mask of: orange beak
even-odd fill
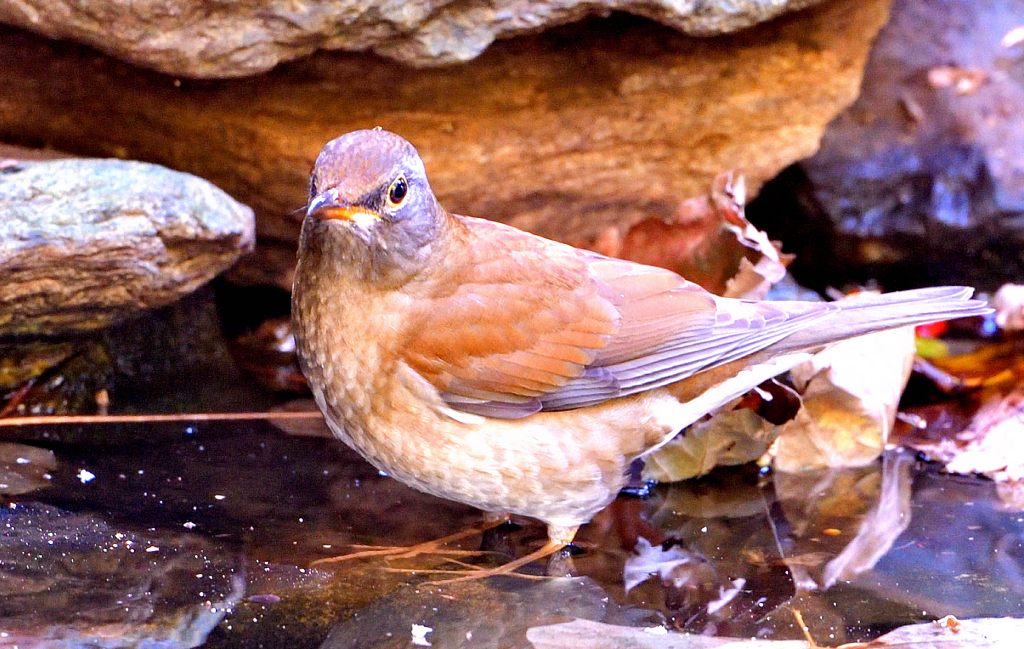
[[[364,208],[355,206],[325,206],[313,211],[318,218],[326,220],[345,220],[359,223],[363,223],[370,219],[376,220],[380,218],[378,215]]]
[[[365,208],[358,206],[348,206],[339,204],[333,191],[329,191],[315,197],[311,200],[307,209],[307,215],[324,220],[341,220],[350,222],[365,228],[380,219],[379,215]]]

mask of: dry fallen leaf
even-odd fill
[[[755,460],[763,455],[777,435],[778,427],[747,408],[721,411],[712,417],[694,424],[653,453],[645,457],[644,479],[666,482],[674,482],[706,474],[716,466],[728,466],[742,464]]]
[[[996,293],[991,302],[991,306],[995,309],[995,322],[1001,330],[1014,332],[1024,330],[1024,285],[1010,284],[1004,284]]]
[[[909,625],[898,628],[869,643],[854,643],[841,645],[838,649],[869,649],[889,647],[899,647],[903,649],[989,649],[1017,647],[1024,632],[1024,620],[1012,618],[986,618],[963,620],[956,620],[956,624],[951,624],[948,616],[934,622]]]
[[[801,395],[804,404],[794,419],[781,425],[778,439],[773,448],[775,468],[780,471],[793,472],[823,467],[862,466],[875,460],[883,451],[894,424],[899,401],[910,375],[914,358],[914,334],[912,328],[900,328],[859,337],[838,343],[791,370],[794,386]]]
[[[986,404],[975,416],[967,430],[957,436],[956,443],[946,445],[941,453],[946,463],[946,470],[959,474],[981,473],[999,482],[1024,482],[1024,388],[1019,386],[1016,390],[1002,399],[995,399]]]
[[[730,282],[739,282],[730,296],[745,296],[746,292],[761,293],[784,276],[789,257],[781,256],[766,234],[748,222],[744,213],[745,191],[743,179],[728,172],[717,176],[708,195],[684,201],[672,219],[650,218],[637,223],[623,237],[614,232],[604,232],[592,247],[601,253],[672,270],[718,295],[726,294]]]
[[[662,626],[642,628],[626,627],[578,619],[571,622],[535,627],[527,630],[527,639],[535,649],[649,649],[806,649],[809,645],[804,641],[772,641],[714,637],[673,632]]]

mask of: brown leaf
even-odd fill
[[[706,474],[716,466],[738,465],[755,460],[763,455],[777,435],[778,428],[752,411],[745,408],[723,411],[689,427],[684,434],[679,435],[645,458],[644,478],[661,482],[674,482]]]
[[[1024,385],[1019,387],[1002,399],[995,399],[986,404],[977,414],[968,429],[958,435],[954,446],[947,448],[946,470],[960,474],[980,473],[1000,482],[1024,482]]]
[[[903,328],[875,333],[841,342],[791,370],[795,387],[803,399],[803,407],[793,420],[782,424],[777,442],[773,448],[775,469],[782,471],[799,471],[826,467],[859,466],[872,462],[881,454],[894,426],[898,403],[909,378],[914,358],[914,336],[912,328]]]
[[[637,223],[621,239],[617,233],[603,233],[596,245],[604,255],[613,252],[616,256],[640,263],[668,268],[718,295],[742,296],[766,293],[771,284],[780,280],[785,274],[785,260],[764,233],[753,227],[744,215],[745,188],[742,178],[735,179],[730,171],[715,178],[709,195],[684,201],[674,217],[668,220],[650,218]]]

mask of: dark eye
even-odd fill
[[[392,205],[396,206],[402,202],[408,193],[408,185],[404,176],[398,176],[391,184],[388,190],[388,202]]]

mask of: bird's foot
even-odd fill
[[[544,580],[564,576],[567,571],[564,560],[555,562],[557,573],[551,575],[550,570],[553,564],[549,562],[549,575],[532,575],[515,572],[520,568],[540,559],[547,557],[558,558],[561,550],[567,546],[565,542],[549,540],[544,546],[520,558],[497,567],[485,568],[460,563],[468,570],[440,570],[418,571],[433,574],[453,574],[459,576],[448,579],[426,581],[421,585],[446,585],[477,580],[495,576],[508,576],[531,580]]]
[[[573,572],[571,558],[561,551],[571,545],[579,526],[558,526],[548,524],[548,540],[542,547],[520,558],[500,566],[491,568],[482,568],[468,565],[461,562],[455,562],[468,570],[457,571],[452,570],[406,571],[433,574],[453,574],[459,576],[449,579],[427,581],[422,585],[442,585],[479,580],[494,576],[509,576],[533,580],[541,580],[564,576]],[[529,575],[516,572],[519,568],[549,556],[546,576]]]
[[[489,553],[485,551],[466,550],[443,547],[467,537],[483,533],[502,524],[506,520],[492,517],[488,517],[483,523],[469,527],[441,538],[410,546],[390,547],[359,545],[351,545],[357,551],[349,554],[319,559],[309,564],[313,566],[343,562],[352,560],[381,557],[388,561],[393,560],[410,558],[422,555],[440,555],[450,557],[462,557],[478,556]]]

